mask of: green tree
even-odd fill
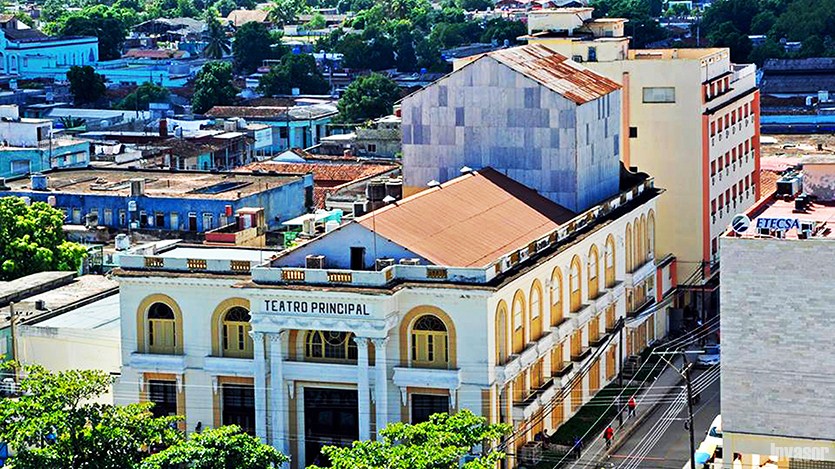
[[[417,41],[415,49],[418,59],[418,68],[424,68],[430,72],[443,73],[450,71],[451,65],[444,60],[441,53],[439,44],[427,37],[422,37]]]
[[[238,426],[228,426],[193,434],[186,440],[173,445],[162,451],[149,457],[142,462],[139,469],[166,469],[178,467],[186,467],[194,469],[220,469],[224,468],[247,469],[263,469],[280,467],[288,458],[269,445],[263,443],[256,437],[246,434]]]
[[[764,35],[769,33],[777,21],[777,17],[772,11],[761,11],[754,16],[751,22],[751,34],[756,35]]]
[[[99,60],[113,60],[121,57],[121,47],[126,37],[128,29],[137,23],[139,19],[137,12],[125,8],[111,7],[104,5],[89,6],[77,11],[71,11],[61,15],[56,21],[47,25],[46,32],[66,36],[96,36],[99,40]]]
[[[228,54],[231,50],[230,42],[225,29],[220,22],[218,18],[218,11],[211,6],[206,14],[207,30],[205,37],[207,44],[203,51],[203,55],[208,58],[215,60],[221,59],[224,55]]]
[[[752,51],[752,44],[747,35],[742,33],[736,28],[732,22],[728,21],[715,28],[707,37],[710,44],[715,47],[730,47],[731,60],[737,63],[741,63],[746,61]]]
[[[193,0],[177,0],[177,6],[174,12],[174,16],[181,17],[197,18],[200,14],[200,12],[197,8]]]
[[[484,11],[493,8],[494,4],[491,0],[456,0],[455,2],[458,7],[464,10],[469,11]]]
[[[150,103],[168,103],[170,98],[170,93],[168,89],[162,86],[150,82],[146,82],[138,86],[136,90],[127,95],[123,100],[118,103],[117,107],[121,109],[130,110],[148,110]]]
[[[199,114],[204,113],[216,105],[227,105],[232,104],[238,91],[234,86],[232,82],[233,78],[231,65],[227,62],[211,61],[205,64],[195,78],[194,89],[194,94],[192,100],[193,111]]]
[[[643,48],[648,44],[665,38],[665,31],[660,27],[657,18],[660,14],[660,3],[656,0],[592,0],[590,6],[595,8],[594,17],[623,17],[630,21],[626,24],[627,32],[633,38],[633,48]]]
[[[308,12],[309,8],[305,0],[273,0],[269,7],[267,8],[269,20],[279,26],[290,24],[295,24],[299,15]]]
[[[464,409],[453,415],[443,413],[431,415],[429,421],[413,425],[404,423],[389,424],[382,432],[383,441],[357,441],[350,447],[324,446],[322,451],[330,460],[334,469],[456,469],[460,467],[467,469],[484,469],[493,468],[506,456],[501,452],[493,450],[472,460],[461,466],[461,460],[476,446],[488,441],[493,441],[509,434],[512,430],[510,426],[505,424],[488,424],[486,418],[475,416],[471,411]],[[315,465],[308,469],[316,469]]]
[[[772,39],[768,38],[762,45],[755,47],[749,55],[749,60],[760,67],[764,64],[765,60],[771,58],[783,58],[785,55],[785,50],[781,45]]]
[[[500,18],[487,21],[484,32],[481,37],[481,42],[489,43],[495,41],[501,45],[505,40],[510,44],[514,44],[518,43],[517,38],[527,34],[527,28],[525,24],[519,21],[507,20]]]
[[[262,76],[259,82],[258,91],[267,95],[290,94],[293,88],[298,88],[301,94],[325,94],[331,88],[318,69],[314,57],[306,54],[287,54],[281,60],[279,65],[271,68],[270,72]]]
[[[417,70],[417,59],[414,42],[414,38],[411,31],[411,26],[408,22],[404,22],[397,28],[395,45],[396,51],[396,62],[397,70],[401,72],[413,72]]]
[[[151,403],[119,406],[100,404],[93,401],[111,387],[112,378],[103,371],[81,370],[51,372],[38,365],[26,366],[19,384],[22,393],[17,399],[0,399],[0,440],[6,442],[17,453],[11,463],[13,468],[68,468],[117,469],[135,467],[147,456],[149,447],[165,447],[181,438],[181,433],[172,426],[178,417],[154,418],[150,411]]]
[[[251,73],[257,70],[262,64],[265,59],[274,58],[272,47],[273,41],[272,37],[267,29],[263,24],[255,22],[248,22],[243,25],[236,31],[232,45],[232,51],[234,59],[235,69],[244,73]]]
[[[86,249],[81,245],[67,241],[62,229],[64,216],[62,212],[42,202],[35,202],[28,206],[20,197],[2,197],[0,201],[0,280],[10,280],[42,271],[54,270],[71,271],[77,270],[86,254]]]
[[[304,28],[309,31],[320,30],[326,28],[326,20],[323,14],[317,12],[312,16],[311,20],[304,24]]]
[[[340,119],[344,122],[359,122],[391,114],[394,104],[401,96],[399,87],[393,80],[380,74],[372,73],[372,74],[360,77],[348,86],[338,104]]]
[[[94,102],[103,96],[106,90],[105,77],[95,72],[95,69],[91,66],[72,66],[67,73],[67,78],[70,83],[70,91],[73,96],[76,105],[80,105]]]

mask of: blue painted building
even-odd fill
[[[195,171],[86,169],[59,170],[5,181],[8,187],[0,190],[0,197],[10,195],[29,197],[33,201],[46,201],[66,213],[66,223],[83,224],[90,213],[98,217],[98,225],[119,231],[131,229],[173,231],[204,232],[233,222],[233,211],[246,207],[264,207],[267,225],[271,229],[279,228],[281,222],[308,212],[313,205],[313,175],[201,172]]]
[[[20,23],[13,15],[0,15],[0,68],[4,74],[13,75],[18,75],[25,78],[33,78],[39,76],[44,69],[62,68],[67,70],[72,66],[94,65],[98,60],[98,37],[54,37],[48,36],[37,30]],[[62,79],[66,79],[65,73]]]

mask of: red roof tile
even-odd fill
[[[472,174],[459,177],[438,187],[429,189],[359,218],[357,222],[436,264],[460,267],[480,267],[485,266],[511,251],[543,237],[574,217],[574,213],[558,205],[525,186],[490,168],[486,168]]]

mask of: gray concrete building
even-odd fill
[[[741,467],[762,467],[770,462],[782,469],[835,469],[835,355],[835,343],[831,325],[835,291],[832,286],[830,261],[835,258],[835,233],[831,228],[835,215],[835,202],[832,189],[835,185],[835,159],[825,163],[819,159],[804,165],[803,192],[817,197],[814,202],[802,195],[787,201],[784,193],[749,211],[750,227],[740,234],[730,232],[721,238],[722,281],[721,286],[721,403],[725,461],[729,461],[734,453],[742,454]],[[787,178],[777,189],[790,192],[795,175]]]
[[[540,45],[531,45],[497,51],[477,56],[467,64],[433,84],[405,98],[402,102],[404,185],[407,194],[421,190],[432,180],[444,182],[457,176],[463,166],[478,169],[490,166],[519,182],[538,191],[544,196],[570,210],[579,213],[617,192],[619,175],[620,119],[620,85]]]

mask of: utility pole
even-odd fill
[[[695,462],[695,441],[693,415],[693,397],[691,375],[691,371],[693,366],[692,363],[686,363],[683,372],[686,383],[687,390],[688,418],[690,452],[690,469],[696,469]],[[686,361],[686,355],[685,357],[685,363]]]
[[[622,317],[618,322],[619,345],[618,349],[619,355],[619,363],[618,367],[619,371],[618,376],[618,386],[623,393],[623,367],[624,359],[623,361],[624,349],[624,331],[625,321]],[[622,400],[619,396],[617,406],[619,427],[622,427],[623,423],[623,415],[621,402]]]

